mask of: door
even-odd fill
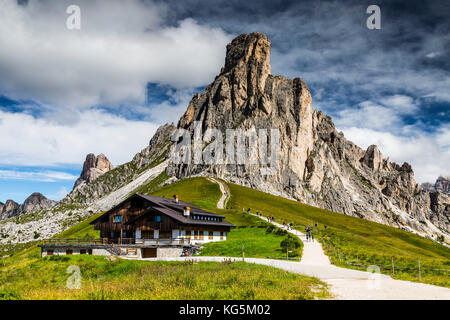
[[[141,249],[142,253],[142,258],[153,258],[157,257],[157,248],[143,248]]]

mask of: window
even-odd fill
[[[66,255],[72,255],[73,254],[73,250],[67,249],[66,251]]]
[[[86,254],[87,253],[86,249],[80,249],[80,254]]]
[[[126,238],[126,233],[125,230],[122,234],[122,238]]]
[[[53,256],[54,251],[52,250],[47,250],[47,256]]]
[[[224,236],[224,232],[220,232],[220,239],[223,240]]]
[[[198,231],[194,231],[194,239],[197,240],[198,238]]]
[[[155,219],[156,217],[155,221],[157,222],[161,222],[161,216],[156,216]]]
[[[213,239],[213,233],[211,230],[209,233],[209,239]]]
[[[111,232],[110,234],[110,238],[114,238],[114,232]]]
[[[199,231],[200,239],[201,240],[205,239],[204,238],[204,231]]]
[[[121,223],[122,221],[122,216],[117,215],[113,217],[115,218],[113,219],[114,223]]]
[[[93,254],[93,250],[92,249],[88,249],[88,254],[91,255]]]

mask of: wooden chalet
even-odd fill
[[[233,225],[224,220],[224,216],[205,211],[188,203],[178,200],[178,196],[174,196],[173,199],[139,194],[134,195],[108,211],[98,218],[91,222],[96,230],[100,230],[100,237],[114,243],[120,244],[135,243],[153,243],[147,240],[163,239],[179,241],[192,244],[226,240],[227,234]]]
[[[188,203],[178,200],[178,195],[170,199],[140,194],[135,194],[91,222],[96,230],[100,230],[100,239],[47,239],[41,246],[41,256],[73,254],[114,255],[124,255],[137,258],[164,257],[172,257],[192,255],[202,243],[217,241],[223,241],[227,239],[227,234],[233,225],[224,220],[224,216],[205,211]]]

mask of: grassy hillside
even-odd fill
[[[165,299],[295,299],[312,299],[325,298],[329,296],[326,285],[317,279],[287,272],[279,269],[260,265],[226,261],[221,263],[207,262],[196,263],[186,262],[153,262],[116,259],[112,260],[104,257],[88,256],[54,256],[40,259],[26,268],[16,269],[14,273],[0,272],[0,299]],[[69,289],[66,283],[75,284],[68,266],[79,267],[81,279],[81,289]]]
[[[163,187],[150,194],[170,198],[175,194],[179,195],[180,199],[215,213],[224,215],[226,220],[236,226],[227,236],[227,241],[214,243],[205,244],[199,255],[206,256],[223,256],[242,257],[242,248],[244,245],[244,253],[246,257],[250,257],[265,258],[269,257],[278,258],[286,258],[286,252],[281,248],[280,244],[287,237],[287,232],[277,228],[274,230],[268,229],[269,225],[260,219],[243,213],[238,210],[225,210],[217,209],[217,203],[221,196],[220,189],[218,185],[204,178],[192,178],[185,179]],[[301,256],[301,247],[290,253],[291,257],[298,258]]]
[[[392,273],[392,258],[394,262],[395,271],[394,278],[418,281],[419,275],[418,264],[420,258],[422,281],[438,285],[450,287],[450,249],[435,242],[399,229],[306,205],[298,202],[270,195],[256,190],[228,183],[231,193],[231,198],[226,206],[236,208],[251,208],[253,213],[257,210],[262,211],[264,216],[274,216],[277,222],[294,222],[294,228],[304,232],[305,226],[313,226],[318,222],[318,227],[314,229],[315,236],[323,243],[324,248],[334,264],[349,267],[359,268],[346,263],[363,266],[359,269],[364,269],[371,264],[380,266],[383,273]],[[326,223],[327,229],[323,228]]]
[[[317,299],[329,297],[327,286],[318,279],[289,273],[275,268],[237,262],[187,264],[179,262],[149,262],[122,260],[112,261],[104,257],[86,256],[57,256],[44,258],[40,258],[40,249],[35,245],[4,260],[0,266],[0,299]],[[229,233],[227,242],[206,245],[203,255],[241,256],[244,243],[246,257],[286,257],[279,244],[287,237],[284,230],[268,228],[267,224],[261,220],[238,211],[220,210],[215,207],[221,195],[218,185],[200,177],[178,182],[155,191],[154,181],[141,187],[139,192],[169,197],[178,193],[181,199],[211,211],[226,215],[226,219],[238,227]],[[57,235],[56,238],[98,238],[99,234],[89,223],[103,213],[99,213]],[[68,278],[67,269],[71,264],[80,267],[82,278],[82,290],[72,290],[65,287]],[[290,254],[299,257],[302,249]],[[186,267],[191,271],[186,273]]]

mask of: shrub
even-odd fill
[[[296,249],[300,248],[302,244],[299,238],[297,237],[295,237],[289,234],[280,244],[280,245],[283,250],[287,250],[289,246],[290,249]]]

